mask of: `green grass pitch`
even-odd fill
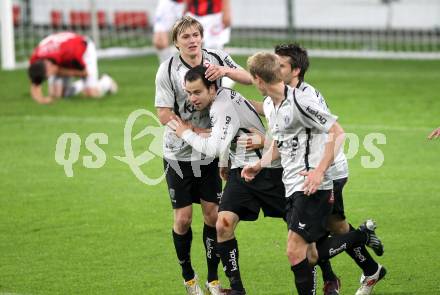
[[[154,112],[154,83],[157,66],[156,57],[100,61],[100,70],[111,74],[120,84],[119,94],[99,100],[67,99],[48,106],[37,105],[30,98],[25,70],[0,73],[0,294],[167,294],[185,294],[171,238],[172,212],[165,182],[151,187],[140,182],[125,163],[116,160],[113,156],[124,156],[123,138],[125,121],[131,112],[141,107]],[[314,58],[306,80],[322,92],[345,130],[358,136],[361,146],[356,155],[350,159],[350,180],[345,189],[345,206],[349,221],[356,226],[370,216],[378,221],[378,232],[385,244],[385,254],[377,260],[388,268],[388,276],[375,288],[375,294],[401,295],[440,294],[440,255],[440,224],[438,220],[440,205],[440,140],[429,141],[425,138],[431,130],[440,125],[440,61],[408,61],[325,59]],[[285,256],[286,226],[279,220],[260,218],[256,223],[240,223],[237,232],[240,249],[240,263],[245,286],[251,295],[281,295],[293,293],[293,276]],[[81,139],[79,159],[73,166],[73,178],[66,177],[63,168],[55,160],[55,148],[58,137],[65,132],[77,133]],[[358,287],[360,271],[344,253],[333,260],[333,268],[342,279],[342,295],[353,294]],[[108,135],[108,144],[100,145],[106,155],[105,165],[97,170],[83,167],[83,157],[91,155],[85,146],[85,140],[90,133],[104,133]],[[368,169],[361,166],[362,157],[371,155],[362,145],[365,135],[379,132],[386,136],[386,144],[376,145],[384,153],[384,163],[379,169]],[[206,267],[203,256],[201,237],[202,221],[200,208],[195,206],[193,222],[194,236],[192,258],[195,269],[202,281],[206,280]],[[156,158],[142,166],[142,171],[151,177],[159,177],[162,172],[162,159]],[[148,136],[134,142],[134,150],[137,155],[146,150],[152,137]],[[237,90],[251,98],[261,98],[252,86],[236,86]],[[143,118],[133,128],[137,131],[154,121]],[[242,65],[246,58],[236,58]],[[222,282],[226,280],[220,268]]]

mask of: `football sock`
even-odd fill
[[[185,281],[188,281],[194,278],[195,274],[193,269],[191,265],[190,254],[192,238],[192,231],[190,227],[188,232],[183,235],[180,235],[172,231],[173,240],[179,262],[182,268],[182,275]]]
[[[379,266],[378,265],[369,253],[364,245],[360,245],[355,247],[347,249],[346,251],[356,263],[363,271],[364,275],[367,276],[373,275],[377,271]],[[356,230],[350,225],[350,232]]]
[[[98,83],[98,87],[100,95],[104,95],[105,94],[111,89],[112,85],[112,80],[109,75],[104,75],[99,79]]]
[[[238,260],[239,258],[238,244],[236,239],[234,238],[224,242],[217,243],[217,248],[221,258],[222,263],[224,267],[225,273],[228,278],[230,282],[230,286],[232,290],[240,291],[244,291],[243,285],[241,279]]]
[[[315,278],[316,270],[314,267],[310,266],[307,258],[306,258],[297,265],[291,266],[291,270],[293,271],[295,279],[295,284],[299,295],[312,295],[316,294],[315,282]]]
[[[342,235],[328,237],[317,242],[316,246],[320,260],[330,259],[330,258],[335,256],[348,249],[358,245],[365,244],[367,238],[366,234],[358,230],[355,230]]]
[[[334,281],[336,280],[336,276],[333,271],[332,268],[330,261],[327,259],[325,260],[319,260],[317,264],[318,264],[321,269],[322,273],[323,280],[326,281]]]
[[[212,282],[214,280],[218,280],[218,266],[220,259],[217,253],[217,235],[216,228],[204,224],[203,233],[203,241],[206,252],[207,265],[208,269],[208,274],[207,278],[208,282]]]
[[[84,79],[80,79],[74,82],[65,89],[64,95],[65,97],[69,97],[74,96],[80,93],[84,90],[85,84],[83,80]]]

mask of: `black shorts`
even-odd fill
[[[328,218],[332,212],[334,199],[331,190],[318,190],[314,195],[307,196],[301,191],[295,192],[287,199],[286,218],[289,229],[303,237],[306,242],[310,243],[318,241],[321,237],[329,235],[326,227]]]
[[[229,211],[233,212],[239,216],[240,220],[249,221],[253,221],[257,219],[261,208],[265,216],[284,218],[285,216],[286,201],[284,187],[282,180],[282,168],[264,169],[251,181],[247,182],[241,178],[241,168],[230,169],[227,183],[225,185],[219,207],[219,212],[224,211]]]
[[[194,203],[200,203],[200,199],[209,202],[218,203],[221,196],[222,187],[221,184],[221,179],[219,175],[218,158],[206,165],[200,165],[196,162],[179,161],[175,161],[164,159],[164,168],[166,172],[166,179],[172,206],[175,209],[186,207]],[[193,172],[193,167],[200,167],[200,175],[197,170]],[[174,167],[179,167],[180,171],[176,171]]]
[[[337,179],[333,181],[333,185],[334,203],[333,208],[332,215],[337,215],[343,219],[344,220],[346,219],[345,212],[344,213],[343,193],[343,189],[345,185],[347,182],[348,178],[340,178],[342,179]]]

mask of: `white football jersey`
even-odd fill
[[[190,130],[185,131],[182,138],[196,150],[211,157],[220,156],[224,167],[229,155],[231,162],[231,168],[237,168],[254,163],[260,159],[263,152],[263,149],[257,150],[247,151],[244,146],[237,146],[237,138],[242,135],[250,132],[250,128],[255,128],[265,135],[265,129],[259,116],[251,104],[239,93],[233,90],[226,88],[219,88],[214,101],[210,107],[211,135],[206,138],[200,136]],[[272,164],[270,168],[281,168],[280,160],[276,160]]]
[[[335,180],[343,178],[347,178],[349,174],[348,162],[342,148],[341,148],[335,156],[334,162],[331,165],[326,172],[330,179]],[[296,87],[306,93],[308,93],[312,98],[313,96],[325,111],[331,112],[322,94],[311,85],[305,82],[303,82]]]
[[[279,106],[275,107],[270,97],[265,98],[263,105],[264,112],[270,128],[273,137],[277,144],[281,157],[281,162],[283,169],[283,181],[285,185],[286,197],[290,196],[297,191],[304,191],[303,188],[305,177],[300,175],[299,172],[316,168],[322,158],[328,131],[338,118],[327,111],[313,98],[306,92],[285,85],[285,97]],[[325,190],[333,188],[332,180],[325,174],[324,179],[318,190]]]
[[[179,52],[172,57],[161,64],[156,75],[156,84],[155,107],[159,107],[172,108],[177,115],[185,121],[190,121],[194,127],[209,128],[210,122],[208,109],[201,111],[197,111],[187,98],[187,94],[184,89],[184,77],[186,73],[191,67],[180,57]],[[165,158],[174,160],[187,161],[199,160],[201,156],[197,153],[193,153],[191,147],[183,140],[177,137],[169,127],[165,127],[163,149]],[[219,50],[204,50],[202,62],[203,66],[208,63],[233,68],[242,68],[226,53]],[[222,80],[218,80],[219,87]]]

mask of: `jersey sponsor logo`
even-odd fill
[[[344,251],[347,249],[347,244],[345,243],[343,244],[339,247],[334,249],[335,248],[330,248],[329,251],[329,255],[331,256],[335,256],[335,255]]]
[[[280,150],[281,149],[285,150],[289,152],[289,156],[293,158],[296,156],[298,148],[299,148],[299,141],[297,137],[295,137],[288,140],[282,141],[277,141],[277,146]]]
[[[327,121],[327,119],[321,115],[318,111],[313,109],[308,106],[307,105],[306,111],[316,118],[322,125],[326,125],[325,124]]]
[[[184,113],[194,113],[196,110],[193,104],[192,105],[189,101],[185,100],[184,107]]]
[[[236,255],[237,250],[235,249],[233,249],[233,250],[229,252],[229,262],[231,262],[232,268],[230,271],[236,271],[238,270],[237,257],[237,253]]]
[[[221,140],[225,140],[226,136],[227,136],[227,132],[231,121],[231,117],[227,115],[225,118],[225,126],[223,126],[223,134],[221,138],[219,139]]]
[[[232,61],[228,55],[227,57],[225,57],[223,61],[224,61],[229,67],[234,69],[237,68]]]

